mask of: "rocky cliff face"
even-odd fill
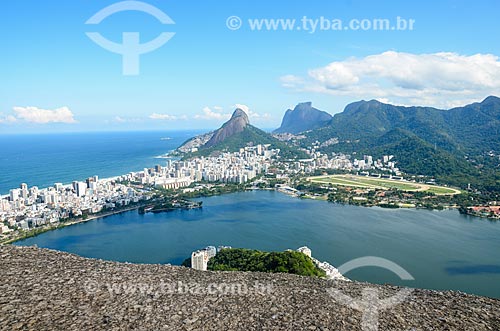
[[[315,129],[326,126],[332,118],[330,114],[312,107],[312,102],[306,102],[304,103],[299,103],[293,110],[289,109],[286,112],[283,118],[280,128],[276,129],[273,133],[290,133],[295,134],[309,130]]]
[[[249,120],[247,115],[243,110],[238,108],[233,113],[231,119],[222,125],[222,127],[215,131],[213,135],[209,141],[203,146],[207,148],[217,145],[222,142],[228,138],[234,135],[243,131],[249,123]]]
[[[185,268],[165,265],[140,265],[81,258],[74,255],[43,249],[7,245],[0,248],[0,330],[329,330],[344,331],[361,330],[362,313],[346,305],[333,294],[332,289],[358,300],[367,288],[378,291],[379,298],[393,297],[401,288],[354,282],[335,281],[284,274],[229,272],[203,272]],[[401,303],[379,311],[379,330],[475,330],[500,330],[500,301],[453,292],[440,292],[425,290],[415,290]]]

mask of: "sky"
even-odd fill
[[[221,125],[238,106],[249,113],[251,123],[265,129],[278,128],[285,111],[300,102],[312,101],[315,107],[333,114],[341,112],[349,102],[374,99],[400,105],[420,105],[448,108],[482,100],[489,95],[500,95],[500,2],[493,0],[394,1],[328,0],[275,0],[152,0],[123,2],[111,0],[3,0],[0,15],[0,39],[2,43],[0,69],[0,133],[212,129]],[[146,44],[164,33],[172,33],[163,45],[139,56],[135,62],[122,54],[114,53],[92,40],[87,33],[98,33],[105,40],[121,45],[126,32],[138,33],[140,44]],[[266,28],[264,19],[282,19],[293,25]],[[373,29],[376,19],[388,20],[389,26]],[[115,12],[101,10],[114,4]]]

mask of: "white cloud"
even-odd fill
[[[188,118],[185,115],[181,116],[180,116],[165,114],[154,113],[150,115],[149,118],[155,120],[168,120],[172,121],[177,120],[184,120]]]
[[[242,104],[237,104],[233,107],[241,109],[248,115],[249,119],[253,119],[258,121],[261,120],[270,119],[271,117],[272,116],[268,113],[261,114],[253,111],[246,105]]]
[[[216,120],[227,120],[231,117],[231,113],[224,113],[222,108],[220,107],[213,107],[211,108],[207,106],[203,108],[202,113],[203,114],[198,114],[194,116],[195,119]]]
[[[0,113],[0,124],[8,124],[16,122],[17,120],[14,116],[10,115],[4,116],[4,115]]]
[[[36,107],[13,107],[17,120],[23,120],[27,122],[34,123],[42,124],[53,123],[77,123],[71,110],[67,107],[63,107],[52,110],[43,109]]]
[[[111,121],[107,121],[109,124],[109,122],[114,123],[121,123],[119,124],[126,123],[140,123],[144,122],[144,118],[136,117],[129,117],[115,116]]]
[[[284,87],[293,88],[296,86],[304,83],[304,79],[303,79],[300,77],[292,75],[285,75],[280,78],[281,82]]]
[[[267,113],[262,114],[252,111],[247,105],[241,104],[236,104],[226,111],[221,107],[216,106],[212,107],[203,107],[202,114],[198,114],[193,117],[196,119],[212,120],[225,121],[229,120],[232,114],[236,108],[239,108],[245,112],[248,116],[251,121],[261,122],[267,120],[271,118],[271,115]]]
[[[500,87],[500,62],[498,56],[490,54],[478,54],[469,56],[452,53],[417,54],[389,51],[383,53],[360,58],[350,58],[343,61],[333,62],[324,67],[309,70],[307,78],[290,75],[281,77],[282,86],[300,91],[305,91],[367,99],[372,98],[389,100],[402,104],[411,104],[441,106],[453,106],[479,100],[490,94],[498,94]]]

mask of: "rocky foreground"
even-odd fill
[[[186,268],[160,265],[144,265],[117,263],[83,258],[74,255],[43,249],[8,246],[0,246],[0,330],[371,330],[484,330],[500,330],[500,301],[453,292],[439,292],[424,290],[413,290],[401,303],[393,302],[385,305],[363,300],[362,293],[375,293],[376,297],[385,298],[401,295],[401,288],[353,282],[333,281],[291,275],[231,272],[201,272]],[[344,300],[346,296],[353,298],[349,303]]]

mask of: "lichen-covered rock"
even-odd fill
[[[118,263],[84,258],[65,253],[30,247],[0,246],[0,330],[332,330],[375,330],[375,325],[362,329],[362,311],[353,308],[332,295],[332,288],[359,301],[367,287],[376,290],[380,298],[391,297],[401,292],[401,288],[354,282],[330,281],[322,279],[282,274],[227,272],[203,272],[185,268],[165,265],[149,265]],[[379,309],[378,330],[500,330],[500,301],[456,292],[440,292],[425,290],[414,290],[402,303]]]

